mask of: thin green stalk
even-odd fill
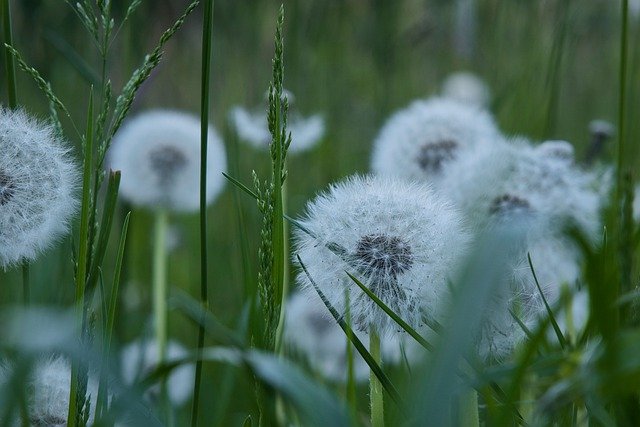
[[[76,316],[81,336],[84,332],[85,286],[89,253],[90,249],[88,243],[89,230],[90,226],[91,184],[93,157],[93,91],[90,91],[87,125],[84,144],[83,177],[79,244],[76,275],[75,280],[75,304]],[[78,410],[77,394],[79,369],[78,365],[75,361],[72,365],[69,407],[67,422],[69,427],[74,427],[78,424],[76,417]]]
[[[167,334],[168,323],[167,318],[167,246],[168,213],[166,210],[160,209],[155,215],[154,234],[155,240],[153,254],[153,275],[152,279],[153,287],[153,304],[155,333],[158,355],[158,365],[160,365],[166,360]],[[168,412],[166,382],[166,377],[162,379],[161,390],[161,396],[160,400],[163,407],[167,412],[166,420],[170,419]]]
[[[351,420],[353,425],[357,425],[357,400],[353,349],[351,342],[352,342],[352,328],[350,308],[350,297],[349,288],[345,286],[345,315],[348,327],[346,335],[347,373],[346,393],[348,405],[350,412]]]
[[[370,392],[371,414],[371,427],[384,427],[384,414],[383,391],[382,384],[372,370],[370,376]],[[381,349],[380,338],[376,331],[372,328],[369,335],[370,352],[373,358],[378,365],[381,365]]]
[[[17,90],[14,58],[10,51],[5,46],[5,64],[7,76],[8,102],[9,107],[13,109],[17,107]],[[4,43],[13,46],[12,24],[10,0],[2,0]]]
[[[627,156],[626,137],[627,82],[628,54],[628,0],[622,0],[622,21],[620,37],[619,93],[618,106],[618,131],[619,139],[616,174],[616,224],[621,223],[618,227],[619,247],[619,259],[621,271],[621,282],[619,292],[626,293],[632,290],[632,255],[630,237],[633,232],[633,222],[630,215],[624,216],[625,200],[629,199],[624,192],[628,187],[631,194],[633,184],[630,182],[631,178],[625,179],[627,164],[625,160]]]
[[[7,78],[7,82],[8,104],[11,109],[17,108],[17,86],[16,81],[14,57],[9,50],[5,46],[5,63]],[[9,45],[13,46],[12,22],[10,0],[2,0],[3,28],[4,38],[4,42]],[[29,305],[30,297],[30,269],[28,261],[23,261],[22,266],[23,298],[24,306]]]
[[[201,152],[200,175],[200,257],[201,279],[201,302],[205,310],[209,309],[207,275],[207,209],[206,191],[207,163],[208,133],[210,79],[211,67],[211,50],[214,0],[206,0],[203,21],[202,48],[201,93]],[[202,372],[202,362],[201,357],[205,333],[204,327],[200,323],[198,334],[196,371],[195,375],[191,421],[191,426],[197,426],[200,394],[200,387]]]
[[[472,389],[464,390],[459,399],[459,412],[460,410],[459,425],[462,427],[479,427],[480,423],[479,419],[478,404],[478,395],[476,390]]]

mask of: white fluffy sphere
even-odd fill
[[[63,140],[56,135],[52,126],[36,120],[20,110],[16,111],[0,108],[0,266],[5,268],[16,264],[24,260],[31,261],[60,237],[69,231],[70,222],[78,206],[75,192],[79,178],[79,173]]]
[[[457,72],[449,75],[442,84],[442,96],[448,98],[467,104],[479,107],[487,107],[490,101],[491,95],[490,91],[487,85],[484,81],[474,74],[469,72]]]
[[[126,122],[116,135],[110,150],[110,158],[111,168],[122,171],[120,194],[135,205],[151,208],[162,208],[180,212],[190,212],[199,210],[200,166],[200,119],[183,112],[164,110],[153,110],[138,115]],[[208,136],[207,165],[207,190],[206,199],[209,204],[222,190],[225,180],[222,174],[226,167],[226,158],[224,144],[213,127],[209,125]]]
[[[378,174],[397,176],[408,179],[427,181],[437,184],[443,173],[453,161],[459,157],[461,153],[481,144],[489,144],[493,141],[502,138],[490,114],[478,108],[449,99],[439,98],[415,101],[406,108],[394,114],[385,124],[375,140],[371,164],[372,171]]]
[[[301,222],[314,236],[310,235],[299,229],[295,231],[295,248],[310,275],[334,307],[341,313],[345,313],[345,291],[349,290],[351,302],[350,310],[354,328],[363,331],[373,329],[381,334],[399,330],[397,326],[347,275],[346,270],[357,277],[394,311],[415,328],[422,326],[422,316],[438,317],[445,308],[448,297],[448,280],[455,271],[456,264],[468,244],[468,235],[463,227],[461,217],[452,205],[432,191],[428,185],[412,183],[390,177],[368,176],[356,176],[331,186],[329,190],[308,203],[306,215]],[[297,280],[304,289],[312,288],[311,279],[301,270]],[[339,255],[328,248],[338,248]]]

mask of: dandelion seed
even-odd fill
[[[228,116],[241,140],[248,143],[254,147],[261,150],[267,150],[271,142],[271,135],[268,128],[266,113],[263,109],[258,109],[254,112],[249,111],[241,107],[234,107]],[[299,112],[290,110],[287,129],[291,132],[292,142],[289,148],[289,153],[294,154],[310,150],[316,146],[321,140],[325,133],[325,122],[321,115],[317,114],[307,117],[302,116]],[[295,99],[292,93],[285,90],[282,97],[288,100],[290,107],[293,105]]]
[[[132,342],[121,351],[122,373],[124,379],[129,384],[141,379],[157,367],[158,359],[158,351],[157,342],[150,340]],[[185,364],[173,370],[167,379],[167,390],[169,399],[174,406],[181,406],[192,396],[195,371],[193,364]],[[181,345],[174,341],[168,341],[166,349],[166,357],[165,362],[177,361],[188,356],[188,351]],[[160,396],[160,385],[156,384],[147,390],[146,397],[152,401],[157,402]]]
[[[344,382],[347,378],[347,336],[331,315],[315,291],[308,290],[297,292],[290,297],[287,304],[285,327],[285,339],[289,346],[306,358],[311,368],[330,381],[335,382]],[[401,347],[403,347],[410,363],[416,362],[424,355],[409,336],[389,336],[382,340],[381,346],[382,356],[385,363],[396,364],[401,362]],[[356,381],[363,382],[368,380],[369,367],[356,350],[352,348],[354,367],[354,376]],[[367,333],[358,331],[356,336],[368,347],[369,338]]]
[[[7,268],[24,261],[31,261],[63,235],[69,231],[69,225],[78,205],[75,193],[79,176],[78,170],[71,157],[65,142],[56,134],[52,126],[42,123],[20,110],[16,111],[0,108],[0,267]]]
[[[457,72],[448,76],[443,83],[441,93],[443,97],[458,101],[462,103],[482,108],[486,108],[489,105],[491,96],[490,91],[485,82],[473,73],[465,72]]]
[[[351,315],[355,329],[366,332],[371,328],[382,334],[398,330],[397,325],[367,296],[356,286],[344,271],[349,271],[413,327],[421,326],[423,315],[436,317],[441,313],[448,298],[447,280],[455,269],[455,263],[465,249],[468,239],[461,218],[455,209],[426,185],[407,182],[390,177],[356,176],[334,185],[307,205],[307,216],[303,223],[315,238],[300,230],[295,233],[297,251],[312,277],[332,304],[344,314],[344,293],[347,288],[351,296]],[[306,274],[300,273],[297,280],[303,288],[310,289],[312,285]]]
[[[70,390],[71,366],[68,360],[61,356],[49,356],[51,357],[40,358],[34,365],[29,381],[29,415],[32,424],[36,426],[65,426],[67,421]],[[98,393],[98,383],[94,376],[90,375],[87,386],[87,395],[90,400],[90,423],[93,419],[95,401]]]
[[[167,209],[172,211],[187,212],[199,210],[200,154],[200,120],[188,114],[176,111],[155,110],[143,113],[135,117],[123,126],[114,139],[110,154],[111,167],[122,171],[120,194],[135,205],[156,209]],[[225,182],[221,172],[225,171],[226,161],[224,146],[216,131],[210,125],[208,133],[207,168],[207,192],[206,199],[209,204],[221,191]]]
[[[375,140],[371,164],[372,171],[379,174],[396,176],[412,180],[425,180],[437,184],[446,166],[452,163],[463,152],[479,144],[487,144],[500,138],[499,132],[491,116],[486,112],[475,107],[463,104],[453,100],[441,98],[416,101],[406,108],[394,114],[385,124]]]

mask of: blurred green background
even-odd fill
[[[416,99],[436,94],[442,81],[451,71],[470,70],[486,80],[493,93],[492,111],[504,133],[525,135],[535,139],[565,139],[573,143],[580,158],[589,142],[588,122],[598,117],[616,123],[617,109],[620,19],[619,2],[608,0],[321,0],[313,1],[285,1],[285,86],[296,95],[295,108],[305,114],[322,113],[328,128],[324,139],[313,151],[289,157],[288,213],[301,215],[306,201],[330,183],[353,173],[368,171],[372,139],[390,113]],[[227,114],[235,104],[252,108],[264,104],[263,97],[271,76],[275,22],[280,1],[215,1],[212,85],[212,122],[224,136],[230,173],[249,185],[253,168],[264,176],[269,169],[268,156],[238,142],[229,128]],[[72,9],[62,0],[14,0],[14,44],[28,63],[38,69],[80,124],[85,118],[92,75],[100,69],[100,57]],[[258,211],[253,201],[230,185],[209,209],[210,276],[211,310],[228,325],[236,325],[248,293],[255,287],[259,225]],[[200,101],[201,8],[169,43],[163,60],[139,93],[131,114],[150,108],[184,109],[198,114]],[[150,293],[151,213],[134,209],[130,228],[117,329],[120,343],[149,332]],[[146,0],[118,36],[110,52],[108,72],[117,91],[186,6],[186,0]],[[71,239],[67,239],[32,265],[34,304],[68,305],[73,299]],[[198,215],[184,215],[171,218],[180,240],[170,256],[169,284],[195,295],[199,293]],[[635,142],[640,134],[638,95],[640,88],[640,17],[631,15],[630,71],[628,137]],[[203,418],[221,410],[222,377],[228,368],[206,366],[202,395],[217,405],[203,405]],[[24,109],[47,116],[48,102],[28,76],[18,70],[18,98]],[[241,421],[253,405],[252,379],[235,382],[236,396],[230,403],[231,420]],[[0,272],[0,304],[11,305],[21,299],[20,274],[16,271]],[[195,347],[197,329],[176,313],[171,318],[170,333],[189,347]],[[459,3],[475,4],[475,16],[466,21],[457,18]],[[87,63],[84,75],[72,63],[70,51],[78,54]],[[112,1],[115,17],[122,17],[129,1]],[[106,272],[113,263],[115,247],[107,254]],[[111,244],[115,245],[120,228],[117,222]],[[6,86],[2,84],[0,96],[6,100]],[[68,138],[74,137],[66,121]],[[7,80],[2,64],[1,81]],[[638,157],[634,143],[631,155]]]

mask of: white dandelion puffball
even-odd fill
[[[449,75],[443,83],[441,93],[443,97],[448,98],[467,104],[479,107],[485,108],[489,105],[491,96],[490,90],[485,82],[473,73],[467,72],[457,72]]]
[[[141,379],[157,367],[158,357],[158,350],[156,340],[135,341],[124,348],[121,353],[122,371],[123,378],[129,385]],[[174,406],[181,406],[191,397],[195,375],[195,367],[191,364],[184,364],[172,371],[167,380],[167,387],[169,399]],[[176,361],[189,355],[188,351],[180,344],[174,341],[168,341],[166,349],[166,362]],[[156,384],[147,390],[146,397],[155,401],[159,398],[160,386]]]
[[[447,281],[454,272],[456,262],[467,247],[468,236],[462,225],[462,218],[454,208],[426,185],[390,177],[372,176],[355,176],[334,185],[306,205],[306,217],[300,222],[313,236],[299,229],[295,230],[295,243],[296,251],[312,278],[330,302],[341,314],[345,313],[345,292],[348,288],[351,298],[350,311],[355,330],[368,331],[372,328],[381,334],[399,331],[397,325],[347,276],[346,271],[350,272],[415,329],[422,324],[422,316],[438,317],[447,301],[448,287]],[[298,281],[304,289],[314,288],[308,276],[301,270],[298,274]]]
[[[243,141],[260,150],[267,150],[272,140],[268,127],[266,112],[264,109],[253,112],[247,110],[241,107],[234,107],[229,114],[229,118],[239,137]],[[287,129],[291,133],[292,141],[288,152],[292,154],[308,151],[316,146],[323,139],[325,132],[325,123],[323,117],[317,114],[307,117],[302,116],[299,112],[290,110]],[[293,105],[294,97],[290,92],[285,90],[282,96],[287,98],[291,107]]]
[[[601,197],[593,187],[593,177],[574,165],[573,150],[569,143],[561,141],[549,141],[534,147],[524,140],[515,140],[508,142],[497,142],[491,145],[479,146],[465,154],[449,168],[443,181],[446,193],[475,225],[482,227],[493,222],[517,217],[527,219],[539,229],[552,228],[554,234],[569,222],[573,222],[590,236],[594,236],[599,232],[600,222]]]
[[[53,244],[56,240],[69,231],[71,220],[77,209],[76,187],[79,180],[79,172],[64,141],[55,132],[52,126],[37,120],[20,110],[14,111],[0,107],[0,266],[5,269],[21,262],[34,260],[38,254]]]
[[[200,119],[186,113],[167,110],[153,110],[138,115],[125,123],[116,135],[110,150],[111,169],[122,171],[120,194],[134,205],[152,208],[161,208],[179,212],[190,212],[199,210],[201,128]],[[207,203],[211,203],[223,188],[225,180],[222,174],[226,167],[225,149],[221,139],[213,127],[209,125],[208,136],[207,163]]]
[[[29,414],[32,425],[41,426],[66,426],[68,413],[70,389],[71,367],[69,360],[60,356],[41,357],[34,365],[29,380]],[[98,392],[98,381],[90,374],[87,387],[87,395],[90,399],[90,416],[88,420],[92,421]]]
[[[453,100],[441,98],[415,101],[408,107],[394,114],[385,124],[375,139],[371,163],[372,171],[378,174],[391,175],[413,180],[425,180],[436,184],[447,166],[457,159],[461,153],[479,144],[488,144],[500,138],[500,134],[490,114],[480,109]]]
[[[314,289],[297,292],[290,297],[287,304],[285,327],[285,340],[290,347],[304,356],[313,370],[319,373],[325,378],[334,382],[346,382],[348,373],[347,336],[330,313]],[[408,334],[403,335],[382,337],[381,352],[384,363],[397,364],[402,361],[403,350],[409,363],[414,363],[424,358],[424,353]],[[354,377],[357,382],[368,381],[369,367],[352,345]],[[369,336],[366,332],[356,331],[358,337],[366,347],[369,342]]]
[[[535,330],[540,321],[548,316],[542,294],[552,309],[558,305],[563,288],[574,289],[580,274],[580,256],[578,250],[567,240],[550,236],[541,236],[534,238],[530,238],[524,248],[511,259],[511,277],[505,277],[505,286],[495,300],[487,320],[481,330],[480,341],[478,345],[480,356],[486,359],[490,358],[499,359],[507,357],[517,345],[526,339],[526,334],[514,315],[530,330]],[[528,261],[527,253],[531,256],[532,264],[542,292],[538,289]]]

